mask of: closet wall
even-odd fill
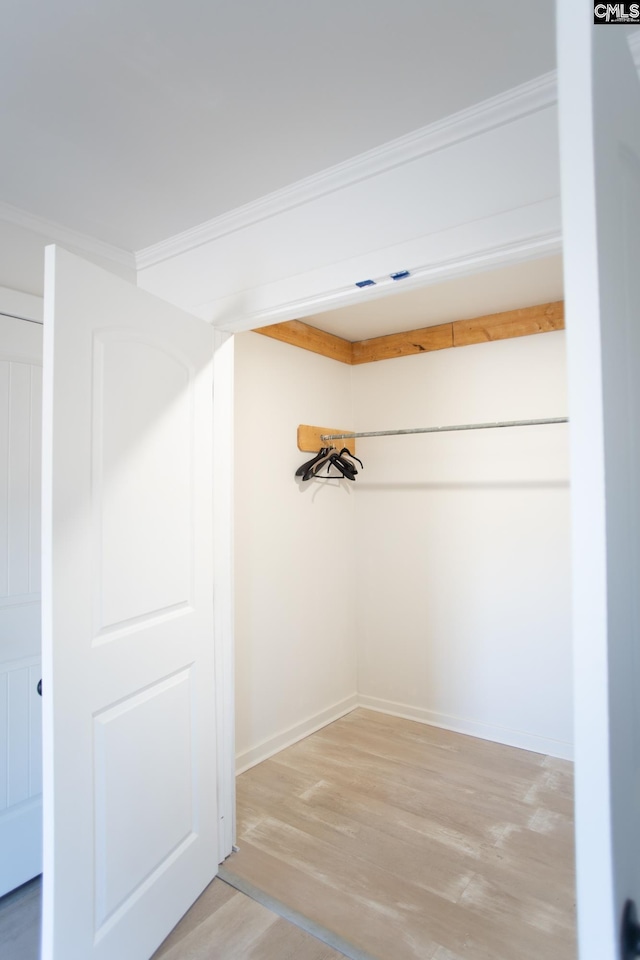
[[[36,320],[42,320],[43,314],[43,299],[40,297],[24,293],[20,291],[2,286],[0,286],[0,311]]]
[[[298,466],[313,454],[300,454],[295,443],[298,423],[351,424],[351,367],[250,332],[235,337],[235,545],[236,749],[239,770],[353,708],[357,699],[356,656],[354,526],[355,490],[337,481],[297,484],[293,476]]]
[[[301,422],[362,430],[565,415],[564,333],[547,334],[350,367],[250,332],[236,336],[236,558],[237,746],[239,769],[255,762],[357,703],[361,703],[504,742],[566,757],[571,749],[571,665],[569,607],[569,508],[567,427],[557,426],[453,435],[358,440],[365,467],[356,482],[298,483],[292,474],[306,456],[296,448],[296,427]]]
[[[568,426],[552,426],[360,440],[360,453],[367,467],[357,482],[355,539],[356,549],[359,690],[362,703],[465,732],[563,757],[571,755],[571,679]],[[353,368],[354,420],[359,430],[552,417],[567,415],[564,331],[379,362]]]

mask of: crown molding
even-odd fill
[[[557,74],[554,70],[500,94],[327,169],[164,240],[137,251],[135,255],[137,269],[141,270],[311,201],[472,137],[479,135],[553,105],[557,102]],[[628,35],[629,48],[640,77],[640,29]]]
[[[197,247],[374,176],[536,112],[554,104],[558,98],[555,70],[503,93],[322,171],[174,236],[135,252],[137,269],[142,270],[174,256],[185,253]]]
[[[52,221],[50,221],[4,202],[0,201],[0,220],[29,231],[45,238],[51,242],[56,242],[73,247],[86,253],[115,262],[132,270],[136,269],[135,257],[133,253]]]

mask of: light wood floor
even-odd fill
[[[226,861],[225,868],[354,946],[355,950],[383,960],[570,960],[575,957],[572,797],[572,766],[568,763],[360,709],[238,777],[238,852]],[[222,882],[215,879],[156,953],[152,960],[340,960],[341,954]],[[38,879],[0,900],[0,957],[4,960],[37,960],[39,955],[40,887]]]
[[[345,960],[341,955],[320,941],[221,881],[214,880],[154,955],[152,960]]]
[[[4,960],[38,960],[40,953],[41,886],[39,877],[0,898],[0,957]]]
[[[379,960],[570,960],[576,956],[575,927],[572,767],[571,763],[359,709],[238,777],[238,852],[225,862],[226,868]]]
[[[154,955],[153,960],[343,960],[342,955],[220,880],[214,880]],[[0,960],[38,960],[40,952],[41,885],[39,878],[0,900]]]

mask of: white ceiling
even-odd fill
[[[539,75],[554,67],[553,0],[437,3],[426,0],[325,0],[314,3],[295,0],[92,0],[25,0],[3,3],[0,118],[4,144],[0,156],[0,201],[128,251],[138,250]]]
[[[388,295],[375,299],[368,298],[360,304],[306,317],[303,322],[327,332],[353,341],[445,323],[555,301],[563,298],[562,256],[554,256],[525,262],[403,292],[400,287],[391,289]]]

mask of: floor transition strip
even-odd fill
[[[223,864],[219,867],[218,877],[226,883],[278,915],[344,955],[351,960],[378,960],[369,953],[349,943],[345,939],[278,900],[238,875]]]

